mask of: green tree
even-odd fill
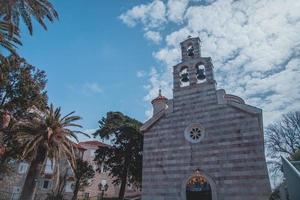
[[[0,147],[0,173],[5,173],[9,171],[10,167],[9,163],[13,159],[17,159],[19,155],[18,149],[18,142],[14,139],[12,134],[10,134],[11,129],[16,122],[22,118],[29,108],[35,107],[42,111],[46,109],[47,101],[47,94],[45,90],[46,81],[46,77],[44,72],[27,63],[24,59],[12,55],[3,61],[0,61]]]
[[[62,118],[60,108],[54,108],[51,103],[49,110],[41,113],[38,110],[30,113],[26,116],[26,120],[19,121],[13,129],[12,133],[16,138],[16,139],[21,145],[21,149],[22,153],[21,158],[31,162],[26,178],[25,183],[26,187],[23,187],[20,199],[32,200],[35,190],[35,181],[39,176],[42,170],[44,164],[47,158],[51,159],[54,164],[54,170],[56,177],[60,177],[59,174],[60,167],[59,166],[59,162],[62,157],[67,158],[73,169],[76,169],[76,159],[74,143],[70,139],[72,138],[78,141],[77,134],[80,133],[89,136],[82,132],[71,130],[72,127],[81,128],[81,126],[75,122],[81,119],[79,116],[73,116],[74,112],[72,112],[63,117]],[[55,185],[58,186],[58,178]]]
[[[93,178],[95,176],[95,172],[93,169],[92,165],[91,165],[86,161],[81,160],[83,159],[77,159],[76,162],[76,167],[74,171],[76,181],[74,186],[74,190],[72,200],[76,200],[77,199],[78,191],[89,185],[89,180]]]
[[[99,164],[104,164],[106,170],[108,170],[110,174],[114,179],[113,184],[120,184],[119,199],[123,200],[124,198],[126,186],[129,183],[139,187],[141,183],[142,171],[142,151],[143,139],[142,135],[139,130],[142,124],[142,123],[119,112],[108,112],[106,117],[99,121],[99,129],[94,133],[94,137],[99,136],[103,139],[109,139],[112,145],[108,147],[102,147],[97,150],[95,159]]]
[[[19,146],[18,142],[14,139],[12,134],[9,134],[12,126],[15,122],[13,121],[15,121],[8,112],[2,111],[0,109],[0,117],[1,115],[0,122],[0,175],[7,174],[13,171],[13,165],[10,161],[17,160],[20,153],[19,150]]]
[[[45,90],[46,82],[46,76],[44,71],[40,70],[29,64],[24,59],[13,55],[8,57],[6,61],[0,63],[0,109],[3,110],[9,111],[14,117],[18,118],[30,108],[34,106],[40,110],[43,111],[47,108],[47,94]]]

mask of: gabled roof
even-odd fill
[[[110,146],[110,145],[100,142],[96,140],[93,140],[89,141],[80,142],[77,144],[81,146],[88,145],[98,147],[106,147]]]
[[[87,149],[78,144],[74,143],[74,147],[78,149],[86,150]]]
[[[166,110],[163,110],[161,111],[156,114],[151,118],[144,123],[140,129],[141,132],[145,132],[146,131],[158,121],[165,115]]]

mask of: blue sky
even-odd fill
[[[150,100],[157,96],[159,86],[167,97],[172,98],[172,66],[180,61],[180,52],[179,43],[186,39],[188,35],[199,36],[202,41],[202,55],[212,57],[218,88],[224,88],[228,93],[240,96],[249,104],[263,109],[264,121],[265,126],[279,119],[281,115],[287,112],[300,109],[300,41],[299,37],[300,27],[300,1],[290,0],[259,0],[255,1],[241,0],[150,0],[146,1],[134,0],[99,1],[93,0],[88,1],[80,0],[66,1],[52,0],[54,5],[60,15],[60,20],[48,25],[49,31],[44,31],[39,25],[35,26],[33,37],[29,36],[26,30],[22,29],[22,38],[24,45],[19,51],[30,63],[46,71],[48,76],[48,83],[47,88],[50,101],[57,106],[61,106],[66,113],[75,110],[83,119],[82,123],[85,130],[97,129],[97,121],[109,111],[121,111],[130,116],[142,121],[146,120],[151,114],[151,107]]]
[[[33,37],[29,36],[26,29],[23,29],[22,39],[24,44],[19,50],[20,54],[30,63],[46,71],[48,79],[47,89],[49,97],[49,102],[53,102],[57,106],[61,106],[65,113],[75,110],[77,114],[83,117],[82,123],[85,129],[93,129],[97,127],[97,121],[109,111],[121,111],[129,115],[142,121],[146,119],[145,112],[147,105],[143,99],[147,92],[143,87],[144,81],[137,77],[137,72],[146,70],[156,62],[151,55],[155,44],[146,41],[141,33],[139,29],[130,29],[118,18],[121,13],[124,12],[139,1],[91,1],[76,0],[72,1],[52,1],[59,14],[60,20],[48,25],[48,31],[44,31],[38,24],[35,24]]]

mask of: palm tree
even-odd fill
[[[33,34],[33,30],[31,18],[35,18],[44,29],[47,30],[47,27],[44,20],[46,18],[51,22],[58,18],[58,14],[51,3],[47,0],[1,0],[0,3],[0,19],[1,19],[7,22],[16,26],[17,27],[19,27],[19,22],[21,17],[27,27],[31,35]]]
[[[4,22],[0,21],[0,46],[1,46],[8,50],[10,53],[15,54],[15,49],[17,45],[22,45],[22,44],[19,37],[20,37],[18,28],[17,28],[13,25],[7,22]],[[0,61],[3,62],[4,62],[4,56],[3,56],[0,51]]]
[[[41,26],[47,31],[47,27],[45,23],[45,17],[51,22],[58,18],[58,14],[51,3],[47,0],[1,0],[0,3],[0,45],[15,55],[15,49],[17,45],[22,45],[20,41],[19,26],[19,22],[21,18],[27,27],[31,36],[33,33],[32,18],[36,19]],[[3,60],[3,53],[0,52],[0,61]]]
[[[38,111],[28,114],[26,121],[20,122],[15,126],[15,133],[16,139],[20,142],[22,153],[21,157],[25,160],[31,161],[25,182],[20,199],[24,199],[29,200],[33,199],[36,181],[43,170],[43,166],[47,158],[51,159],[52,163],[54,163],[56,177],[60,177],[59,176],[59,162],[63,157],[67,158],[73,169],[75,169],[76,159],[74,143],[70,139],[72,138],[78,141],[77,134],[80,133],[90,137],[83,132],[70,130],[69,128],[73,127],[82,128],[76,121],[82,119],[78,116],[73,116],[74,112],[72,112],[61,118],[61,112],[60,108],[54,108],[52,104],[46,113],[41,113]],[[58,186],[58,178],[56,180]]]

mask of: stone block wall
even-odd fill
[[[261,114],[253,114],[237,108],[229,104],[219,104],[218,102],[215,84],[211,82],[180,88],[174,92],[173,107],[173,112],[168,112],[144,133],[143,176],[142,194],[143,200],[185,200],[185,195],[186,183],[190,176],[198,169],[209,181],[212,187],[213,196],[213,200],[262,200],[267,199],[270,193],[270,187],[264,153],[264,141],[261,123]],[[205,128],[205,136],[201,142],[194,144],[187,141],[184,136],[184,129],[192,123],[198,123]]]

